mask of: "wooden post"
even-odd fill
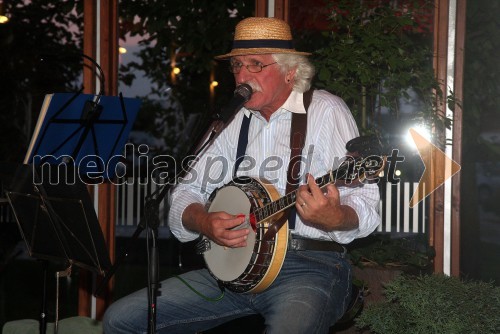
[[[463,84],[464,72],[463,74],[464,60],[465,37],[466,31],[466,0],[457,0],[456,36],[455,63],[455,75],[454,90],[456,101],[463,101]],[[460,275],[460,251],[461,247],[460,240],[460,236],[461,222],[460,217],[461,197],[460,193],[461,187],[461,175],[459,172],[452,180],[452,210],[451,261],[451,275],[457,277]],[[453,138],[457,138],[460,140],[455,140],[453,144],[453,155],[454,159],[458,164],[462,164],[462,140],[463,116],[462,103],[455,105],[454,113]]]
[[[267,17],[267,0],[255,0],[255,16],[260,17]]]
[[[118,87],[118,0],[100,0],[99,4],[95,0],[84,2],[84,53],[95,59],[97,52],[97,34],[99,34],[99,57],[98,61],[104,73],[105,79],[105,95],[117,96]],[[104,236],[112,262],[114,263],[115,251],[116,189],[111,183],[107,182],[98,186],[97,190],[98,202],[98,209],[97,214]],[[78,314],[82,316],[92,316],[91,305],[93,287],[91,274],[82,270],[80,278]],[[95,315],[98,320],[102,319],[105,309],[112,299],[110,294],[113,284],[113,279],[100,297],[96,298],[96,304]],[[95,70],[84,69],[84,82],[85,92],[93,94],[96,90],[95,77]],[[100,31],[95,27],[98,19],[100,24]],[[100,14],[97,18],[97,8],[98,4]]]
[[[275,13],[274,17],[281,19],[287,22],[289,21],[289,1],[287,0],[275,0],[275,5],[274,9]]]

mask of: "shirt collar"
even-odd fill
[[[281,108],[285,109],[293,113],[305,114],[306,112],[304,105],[303,98],[303,93],[295,92],[297,91],[292,91],[292,92]]]
[[[304,105],[303,98],[303,93],[292,91],[290,95],[283,105],[277,110],[277,112],[282,109],[284,109],[290,112],[294,113],[305,114],[306,112]],[[244,112],[247,117],[249,117],[250,113],[252,112],[245,108],[244,107]]]

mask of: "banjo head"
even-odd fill
[[[236,279],[242,275],[250,262],[253,254],[253,250],[255,243],[256,235],[250,224],[245,222],[238,226],[234,229],[249,229],[246,247],[231,248],[223,247],[211,241],[210,240],[211,248],[204,253],[204,260],[209,270],[219,279],[223,281],[231,281]],[[224,211],[234,215],[242,214],[249,215],[251,208],[251,204],[245,192],[241,189],[235,186],[226,186],[217,192],[211,203],[208,212]]]

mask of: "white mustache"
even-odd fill
[[[252,82],[245,82],[245,84],[249,85],[252,89],[253,92],[262,92],[262,89],[258,83]]]

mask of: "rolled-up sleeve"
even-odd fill
[[[348,108],[342,100],[325,92],[315,92],[315,99],[311,106],[315,108],[310,116],[312,128],[316,130],[309,136],[310,144],[315,147],[311,169],[315,176],[323,175],[331,170],[336,170],[347,153],[345,145],[351,139],[360,136],[356,124]],[[311,226],[299,224],[296,231],[303,236],[328,240],[334,240],[345,245],[357,238],[364,238],[374,231],[381,221],[379,210],[380,193],[378,185],[365,183],[361,186],[352,187],[346,186],[338,186],[341,204],[351,207],[356,213],[358,217],[359,226],[351,230],[337,230],[328,232],[315,229]]]
[[[364,186],[352,188],[344,187],[339,188],[341,204],[346,205],[354,209],[354,210],[358,216],[359,225],[357,229],[346,231],[335,231],[331,232],[339,242],[345,244],[349,243],[355,239],[365,237],[372,233],[380,223],[380,216],[378,210],[380,198],[379,189],[376,184],[365,184]]]
[[[182,221],[182,217],[185,210],[189,205],[195,203],[206,204],[211,193],[217,188],[230,181],[232,177],[231,171],[234,164],[234,159],[229,158],[235,156],[235,150],[234,143],[228,138],[234,137],[239,130],[239,125],[244,113],[239,113],[233,122],[222,132],[199,158],[196,162],[191,164],[191,168],[181,180],[172,188],[169,198],[169,211],[168,224],[171,232],[179,241],[184,242],[191,241],[199,237],[199,233],[185,228]]]
[[[180,189],[184,186],[178,186],[170,195],[169,225],[170,230],[175,237],[180,241],[183,242],[191,241],[195,239],[199,236],[199,233],[186,229],[182,223],[182,216],[185,210],[189,205],[193,203],[197,203],[204,204],[204,200],[202,196],[194,193],[187,189]]]

